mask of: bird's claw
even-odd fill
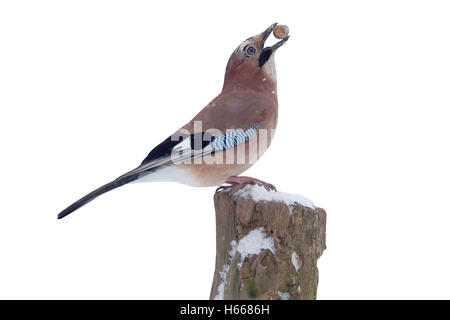
[[[228,178],[227,179],[223,185],[219,186],[216,190],[217,191],[227,190],[231,189],[235,190],[239,190],[243,188],[247,185],[249,184],[254,185],[258,185],[264,187],[266,190],[271,191],[277,191],[276,187],[273,185],[255,178],[244,176],[232,176]]]

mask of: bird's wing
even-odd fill
[[[261,128],[267,128],[267,123],[271,123],[271,117],[276,116],[272,109],[277,106],[266,99],[267,98],[255,92],[244,92],[222,93],[217,97],[188,123],[153,149],[143,161],[140,166],[121,177],[138,174],[145,175],[155,168],[187,160],[205,156],[231,148],[250,139]],[[196,128],[195,122],[201,123],[201,129]]]
[[[177,136],[172,136],[168,138],[152,150],[139,167],[131,171],[120,177],[121,178],[129,176],[141,175],[142,176],[155,170],[155,168],[177,163],[196,158],[211,155],[217,152],[227,150],[247,141],[255,135],[261,124],[255,123],[246,129],[231,129],[222,134],[214,135],[209,132],[203,132],[196,134]]]

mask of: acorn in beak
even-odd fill
[[[269,60],[271,56],[276,50],[287,42],[290,36],[288,35],[278,42],[273,45],[268,47],[264,47],[266,41],[272,32],[273,32],[277,25],[277,23],[274,23],[264,31],[261,35],[262,36],[261,43],[261,52],[260,54],[258,63],[259,67],[261,67]]]

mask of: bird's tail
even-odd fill
[[[83,206],[97,197],[105,193],[124,185],[134,181],[139,178],[139,174],[133,174],[131,175],[126,175],[122,176],[111,182],[110,182],[86,195],[62,211],[58,215],[58,220],[68,215],[79,208]]]

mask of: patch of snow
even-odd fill
[[[234,239],[232,242],[231,240],[230,246],[231,244],[231,249],[229,253],[230,255],[230,263],[234,258],[237,251],[238,245],[238,244]]]
[[[299,266],[298,260],[298,256],[296,252],[294,251],[291,256],[291,261],[296,271],[299,272],[297,271],[301,268],[302,264],[301,262]]]
[[[241,239],[237,245],[236,249],[240,254],[240,261],[238,264],[238,268],[241,268],[245,258],[249,255],[255,254],[259,254],[263,249],[269,249],[275,255],[275,248],[274,241],[272,237],[268,237],[265,232],[263,227],[253,230]]]
[[[224,265],[222,270],[220,273],[221,282],[220,283],[217,289],[217,294],[214,298],[214,300],[223,300],[224,298],[224,294],[225,284],[227,276],[230,267],[227,263],[226,265]]]
[[[278,291],[278,295],[281,299],[282,300],[290,300],[290,294],[287,292],[282,292]]]
[[[219,273],[220,275],[221,281],[217,289],[217,293],[215,297],[214,296],[214,300],[224,300],[224,291],[228,273],[230,268],[230,264],[225,264],[222,269],[223,270]],[[230,262],[234,259],[237,249],[237,243],[234,239],[230,244],[231,245],[231,249],[229,252],[229,262]]]
[[[274,190],[269,191],[262,186],[258,185],[254,185],[248,184],[243,188],[235,192],[237,195],[252,198],[255,202],[262,201],[273,201],[284,202],[289,206],[297,203],[301,205],[315,209],[316,207],[314,203],[310,200],[300,195],[295,195],[283,192],[274,191]]]
[[[266,249],[270,250],[275,255],[275,248],[274,241],[272,237],[268,237],[265,232],[263,227],[250,231],[246,236],[245,236],[238,242],[234,240],[230,243],[231,248],[229,252],[229,264],[224,265],[221,272],[219,272],[221,281],[217,289],[217,293],[213,300],[224,300],[224,295],[225,287],[228,273],[230,269],[230,264],[238,251],[240,255],[240,260],[238,264],[239,269],[242,267],[244,260],[248,255],[259,254],[262,250]]]

